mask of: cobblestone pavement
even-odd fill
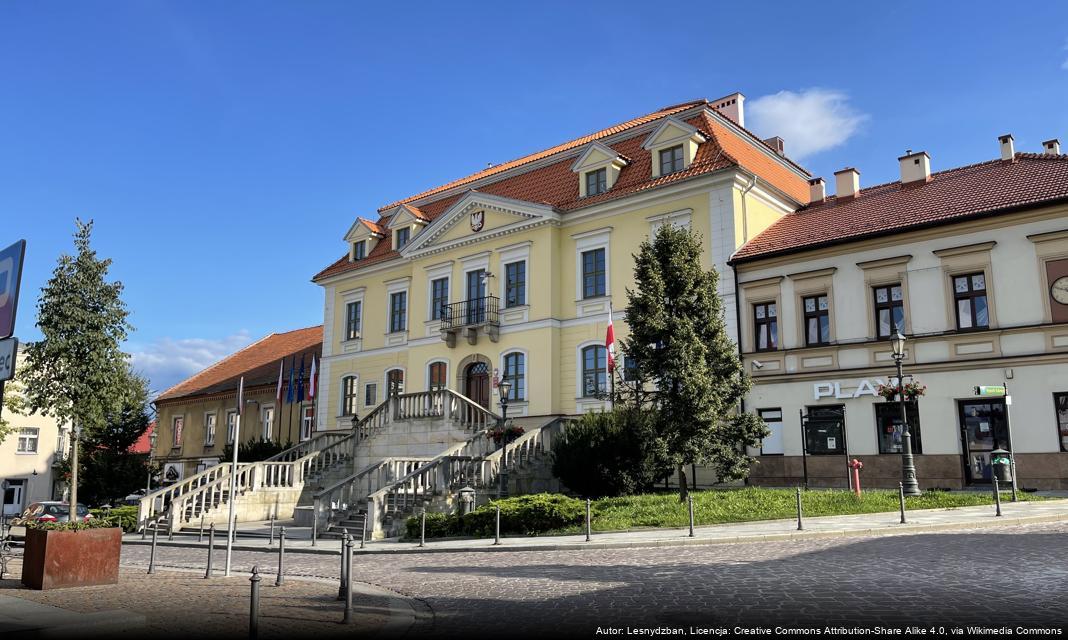
[[[593,635],[598,626],[690,626],[867,624],[941,626],[969,624],[1063,626],[1068,620],[1068,560],[1068,523],[997,527],[983,530],[883,537],[826,539],[672,548],[381,555],[356,557],[356,579],[418,598],[433,610],[433,621],[423,630],[450,636],[475,629],[486,635]],[[290,572],[326,577],[337,576],[339,556],[292,555],[286,558]],[[158,549],[157,563],[203,566],[202,550]],[[244,568],[269,556],[263,552],[235,552],[236,564]],[[126,546],[123,562],[147,562],[148,548]]]
[[[109,630],[106,637],[159,638],[248,637],[250,584],[247,575],[204,580],[202,574],[161,569],[149,577],[143,569],[122,567],[119,584],[39,591],[22,588],[17,578],[0,580],[0,595],[12,596],[83,613],[119,610],[145,615],[145,626],[132,626],[118,633]],[[283,586],[274,587],[274,573],[264,573],[261,582],[260,638],[348,637],[367,635],[382,628],[390,616],[386,597],[365,595],[353,602],[357,622],[350,626],[340,624],[344,603],[336,600],[337,586],[336,582],[287,580]],[[16,560],[11,567],[16,577],[21,574],[21,560]]]

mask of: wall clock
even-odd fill
[[[1063,305],[1068,305],[1068,276],[1062,276],[1054,281],[1051,286],[1051,297],[1057,302]]]

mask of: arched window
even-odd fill
[[[526,400],[525,383],[525,357],[524,353],[514,352],[505,355],[503,360],[504,370],[502,379],[507,379],[511,382],[511,386],[508,396],[508,401],[513,402],[520,402]]]
[[[595,397],[607,391],[607,355],[606,348],[602,345],[592,345],[582,349],[582,397]]]
[[[447,365],[443,362],[432,362],[428,368],[428,390],[432,391],[446,388],[447,384],[446,380],[447,370]]]
[[[387,376],[386,380],[387,384],[387,393],[391,395],[400,394],[404,392],[404,371],[401,369],[394,369],[387,372]]]
[[[358,376],[347,376],[342,379],[342,388],[341,392],[342,402],[342,415],[349,416],[356,414],[358,398],[357,384]]]

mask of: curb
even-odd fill
[[[689,538],[683,529],[680,538],[628,541],[624,540],[597,542],[595,533],[593,542],[580,541],[545,544],[526,544],[518,541],[528,538],[510,538],[517,543],[509,544],[509,538],[502,538],[503,544],[499,546],[492,545],[465,547],[435,547],[430,540],[424,548],[369,548],[353,550],[354,555],[370,555],[487,552],[526,552],[595,549],[628,549],[693,546],[798,540],[901,535],[917,533],[980,529],[996,527],[1068,521],[1068,513],[1029,516],[988,516],[987,520],[925,524],[909,524],[857,529],[804,530],[780,533],[701,538]],[[327,555],[340,554],[340,549],[287,547],[287,553],[297,553]],[[159,547],[205,548],[205,544],[157,541]],[[270,551],[271,547],[234,544],[232,549],[244,551]],[[150,541],[124,540],[122,544],[149,545]]]

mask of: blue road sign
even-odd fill
[[[26,244],[25,240],[21,240],[0,252],[0,339],[9,338],[14,332],[19,295],[19,289]]]

